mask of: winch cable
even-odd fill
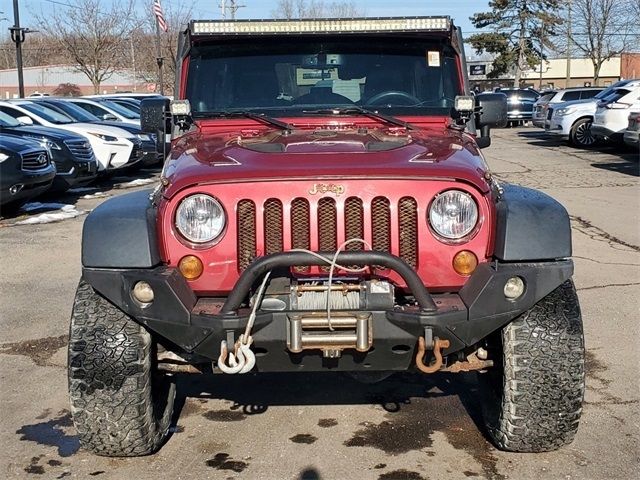
[[[221,345],[221,352],[217,364],[221,371],[228,374],[240,373],[241,374],[249,372],[255,366],[255,355],[250,347],[253,342],[251,335],[251,331],[255,322],[258,307],[261,304],[264,293],[271,271],[268,271],[265,275],[257,293],[244,332],[234,344],[234,352],[229,352],[226,340],[222,340]],[[227,358],[229,365],[227,365]]]
[[[336,268],[352,273],[361,273],[367,270],[370,267],[366,266],[356,268],[343,266],[337,263],[337,259],[341,251],[347,246],[353,243],[359,243],[373,251],[372,247],[366,240],[359,238],[354,238],[346,241],[339,245],[334,255],[331,259],[306,249],[292,249],[291,252],[304,252],[309,254],[322,260],[330,265],[328,283],[326,297],[326,304],[327,320],[330,332],[335,330],[331,322],[331,308],[330,297],[333,280],[333,275]]]
[[[244,332],[235,343],[233,352],[229,352],[227,341],[222,339],[217,365],[224,374],[248,373],[255,365],[255,355],[250,347],[254,340],[250,335],[254,324],[258,308],[261,303],[271,271],[268,271],[265,275],[256,295],[254,303]],[[359,243],[372,250],[371,246],[365,239],[355,238],[343,242],[337,249],[333,257],[329,258],[312,251],[304,249],[292,249],[291,252],[303,252],[311,255],[330,265],[329,276],[327,284],[326,307],[328,325],[330,331],[335,331],[331,321],[331,309],[330,296],[335,268],[352,273],[361,273],[367,270],[368,266],[354,268],[345,266],[337,263],[338,254],[347,246],[353,243]]]

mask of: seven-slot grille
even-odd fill
[[[48,154],[44,151],[35,151],[23,154],[22,155],[22,170],[27,171],[35,171],[43,169],[49,166],[50,162]]]
[[[89,161],[94,159],[94,153],[90,144],[87,140],[65,140],[64,142],[72,154],[76,159],[84,161]]]
[[[319,250],[333,252],[346,240],[365,237],[365,225],[369,225],[372,250],[395,253],[414,269],[418,267],[418,202],[412,197],[401,197],[394,206],[388,198],[379,196],[371,199],[369,222],[365,222],[365,210],[362,198],[350,197],[345,200],[342,209],[338,209],[335,198],[327,197],[320,198],[313,207],[306,198],[296,198],[291,201],[290,209],[285,209],[281,200],[273,198],[267,199],[259,209],[253,200],[245,199],[238,202],[236,211],[237,215],[238,246],[237,253],[238,267],[241,272],[258,256],[263,254],[257,251],[258,245],[264,245],[264,255],[282,252],[286,237],[292,249],[311,249],[311,221],[317,225],[317,239],[313,239]],[[397,231],[399,252],[391,252],[392,231]],[[365,250],[363,244],[354,242],[346,246],[346,250]],[[397,209],[397,229],[392,229],[392,207]],[[301,273],[310,272],[310,267],[294,267],[294,271]],[[289,222],[283,222],[286,210],[289,210]],[[258,232],[255,226],[259,223],[264,225],[262,232]],[[263,222],[255,222],[258,214],[263,214]],[[327,272],[329,267],[323,266],[320,270]],[[311,211],[315,211],[315,218],[311,218]],[[343,238],[339,238],[339,232],[344,232]],[[288,223],[288,231],[284,229]]]

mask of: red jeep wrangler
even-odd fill
[[[142,108],[142,128],[172,141],[160,184],[153,192],[143,191],[119,196],[103,203],[86,218],[83,231],[82,276],[71,317],[69,372],[73,418],[83,446],[100,455],[129,456],[148,454],[159,448],[168,433],[178,371],[223,373],[336,371],[379,379],[394,372],[412,370],[426,374],[478,370],[486,392],[477,400],[485,405],[487,430],[499,448],[527,452],[553,450],[571,441],[578,427],[584,388],[584,352],[581,316],[572,277],[570,224],[566,209],[545,194],[515,185],[500,185],[493,177],[479,149],[490,144],[489,128],[506,122],[506,98],[503,94],[469,95],[462,35],[447,17],[278,21],[192,21],[180,38],[175,100],[146,99]]]

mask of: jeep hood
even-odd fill
[[[470,134],[444,127],[408,131],[403,128],[357,128],[342,130],[321,128],[285,132],[278,130],[246,130],[230,133],[205,133],[197,131],[179,138],[173,145],[171,157],[167,161],[162,174],[167,185],[164,194],[168,199],[181,190],[194,185],[223,182],[276,181],[285,178],[298,179],[395,178],[453,179],[472,184],[484,193],[490,191],[487,181],[488,167]]]

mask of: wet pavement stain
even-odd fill
[[[601,375],[609,369],[604,363],[600,361],[594,353],[590,351],[585,351],[585,371],[586,375],[590,377],[607,386],[612,382]]]
[[[29,357],[37,366],[51,366],[48,360],[61,348],[67,345],[68,341],[68,335],[64,334],[56,337],[50,337],[13,343],[0,344],[0,353],[12,355],[20,355]]]
[[[230,410],[214,410],[212,411],[208,411],[202,414],[203,417],[211,421],[226,422],[241,421],[247,418],[245,414],[241,411],[237,410],[236,411]]]
[[[409,471],[405,469],[401,469],[393,471],[382,474],[378,477],[378,480],[426,480],[428,479],[417,472],[413,471]]]
[[[289,440],[295,443],[304,444],[311,444],[317,441],[318,438],[312,435],[308,434],[298,434],[294,436],[289,438]]]
[[[46,472],[43,466],[38,464],[40,460],[44,455],[40,455],[32,458],[31,459],[30,463],[27,467],[23,468],[26,473],[38,475],[42,475]]]
[[[218,470],[229,470],[234,472],[239,473],[243,471],[250,465],[246,462],[234,460],[230,459],[229,454],[225,453],[219,453],[214,456],[214,458],[209,460],[205,462],[207,466],[214,468]]]
[[[63,463],[57,460],[52,459],[46,462],[50,466],[61,466],[62,464]]]
[[[467,477],[479,477],[480,475],[478,473],[470,471],[463,471],[463,474]]]
[[[79,441],[77,435],[67,435],[64,429],[68,427],[72,427],[72,421],[70,413],[66,410],[62,410],[56,417],[48,421],[29,425],[24,425],[14,433],[21,435],[20,441],[30,441],[42,445],[52,446],[58,448],[58,455],[62,457],[67,457],[76,453],[80,447]]]
[[[318,426],[324,428],[328,428],[333,427],[338,425],[338,423],[336,419],[332,418],[327,418],[325,419],[320,419],[318,422]]]
[[[506,478],[497,471],[495,449],[487,440],[477,426],[481,423],[480,405],[483,400],[478,390],[476,381],[467,376],[458,375],[455,382],[449,381],[446,377],[434,378],[434,383],[431,387],[422,380],[423,387],[431,391],[423,390],[423,396],[414,396],[400,403],[397,410],[387,411],[386,420],[378,424],[367,422],[343,444],[350,447],[370,447],[379,449],[390,455],[396,455],[432,447],[432,434],[437,431],[445,434],[449,443],[456,449],[464,451],[473,457],[479,464],[485,477],[490,479],[501,480]],[[404,382],[415,382],[417,378],[407,375]],[[389,382],[388,389],[394,388],[396,382]]]
[[[372,468],[377,469],[381,469],[386,468],[387,464],[383,463],[380,463],[376,465]]]
[[[88,474],[91,476],[97,476],[105,473],[105,471],[95,471]]]

